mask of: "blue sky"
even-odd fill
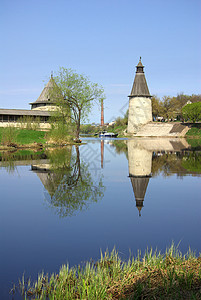
[[[98,83],[104,87],[106,96],[105,105],[105,122],[109,121],[123,114],[128,107],[128,96],[131,90],[135,74],[135,67],[141,55],[145,69],[145,74],[150,92],[159,96],[169,95],[173,96],[182,92],[186,94],[200,94],[201,74],[201,0],[144,0],[138,1],[132,0],[6,0],[0,0],[1,51],[0,60],[0,108],[19,108],[30,109],[29,102],[35,101],[39,96],[52,71],[56,72],[60,66],[71,68],[90,77],[91,81]],[[90,115],[90,122],[100,122],[100,110],[96,106]]]

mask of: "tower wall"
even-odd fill
[[[141,144],[134,140],[129,140],[127,141],[128,149],[128,157],[129,171],[129,175],[137,177],[138,176],[142,177],[143,176],[150,176],[151,172],[152,162],[152,152],[142,148]]]
[[[54,105],[48,105],[44,106],[38,106],[34,108],[31,109],[34,110],[37,111],[35,110],[42,111],[55,111],[57,107]]]
[[[142,97],[130,97],[129,104],[128,123],[127,133],[137,133],[138,129],[143,125],[151,121],[152,121],[152,109],[151,98],[140,96]]]

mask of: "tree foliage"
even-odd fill
[[[152,98],[152,113],[154,118],[161,117],[162,117],[167,120],[176,118],[178,119],[182,119],[182,110],[184,106],[185,108],[186,103],[189,101],[193,103],[201,102],[201,95],[194,95],[188,96],[190,95],[185,95],[181,93],[182,94],[178,94],[176,97],[164,96],[161,101],[160,97],[154,96]]]
[[[182,108],[182,113],[185,120],[186,121],[191,121],[195,122],[197,121],[201,121],[201,102],[197,102],[197,103],[188,104]]]
[[[63,120],[64,123],[69,123],[69,117],[72,125],[73,123],[76,129],[75,132],[76,140],[79,140],[80,126],[81,121],[85,121],[87,119],[90,112],[94,104],[96,103],[100,105],[102,99],[104,99],[104,93],[103,88],[96,83],[92,83],[87,76],[77,73],[71,69],[61,67],[55,78],[56,86],[57,86],[54,91],[58,96],[60,90],[62,96],[57,98],[57,104],[59,108],[56,111],[57,119]]]

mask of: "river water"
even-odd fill
[[[115,246],[123,260],[129,259],[130,254],[136,255],[139,248],[143,254],[147,247],[163,251],[174,242],[184,254],[188,251],[189,247],[198,254],[201,250],[201,237],[200,233],[201,223],[200,215],[201,211],[201,152],[190,148],[186,141],[177,139],[173,140],[163,139],[104,140],[87,138],[83,140],[84,144],[79,147],[68,147],[60,149],[53,149],[40,153],[31,153],[24,151],[20,153],[1,154],[0,161],[0,299],[8,299],[9,289],[24,275],[35,281],[39,272],[58,272],[61,265],[67,263],[71,266],[82,264],[91,259],[96,260],[100,258],[100,250],[112,250]]]

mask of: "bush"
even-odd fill
[[[38,117],[34,118],[30,116],[22,116],[24,117],[20,118],[19,123],[20,121],[20,126],[22,129],[35,130],[39,129],[40,127],[40,118]]]
[[[55,125],[52,125],[51,129],[46,135],[47,141],[50,143],[59,145],[63,145],[68,143],[73,140],[73,136],[71,130],[72,132],[73,128],[69,126],[65,125],[61,123],[59,123]]]
[[[1,143],[8,146],[12,144],[15,144],[17,140],[18,132],[18,131],[15,127],[9,126],[10,127],[3,128],[2,133]]]

